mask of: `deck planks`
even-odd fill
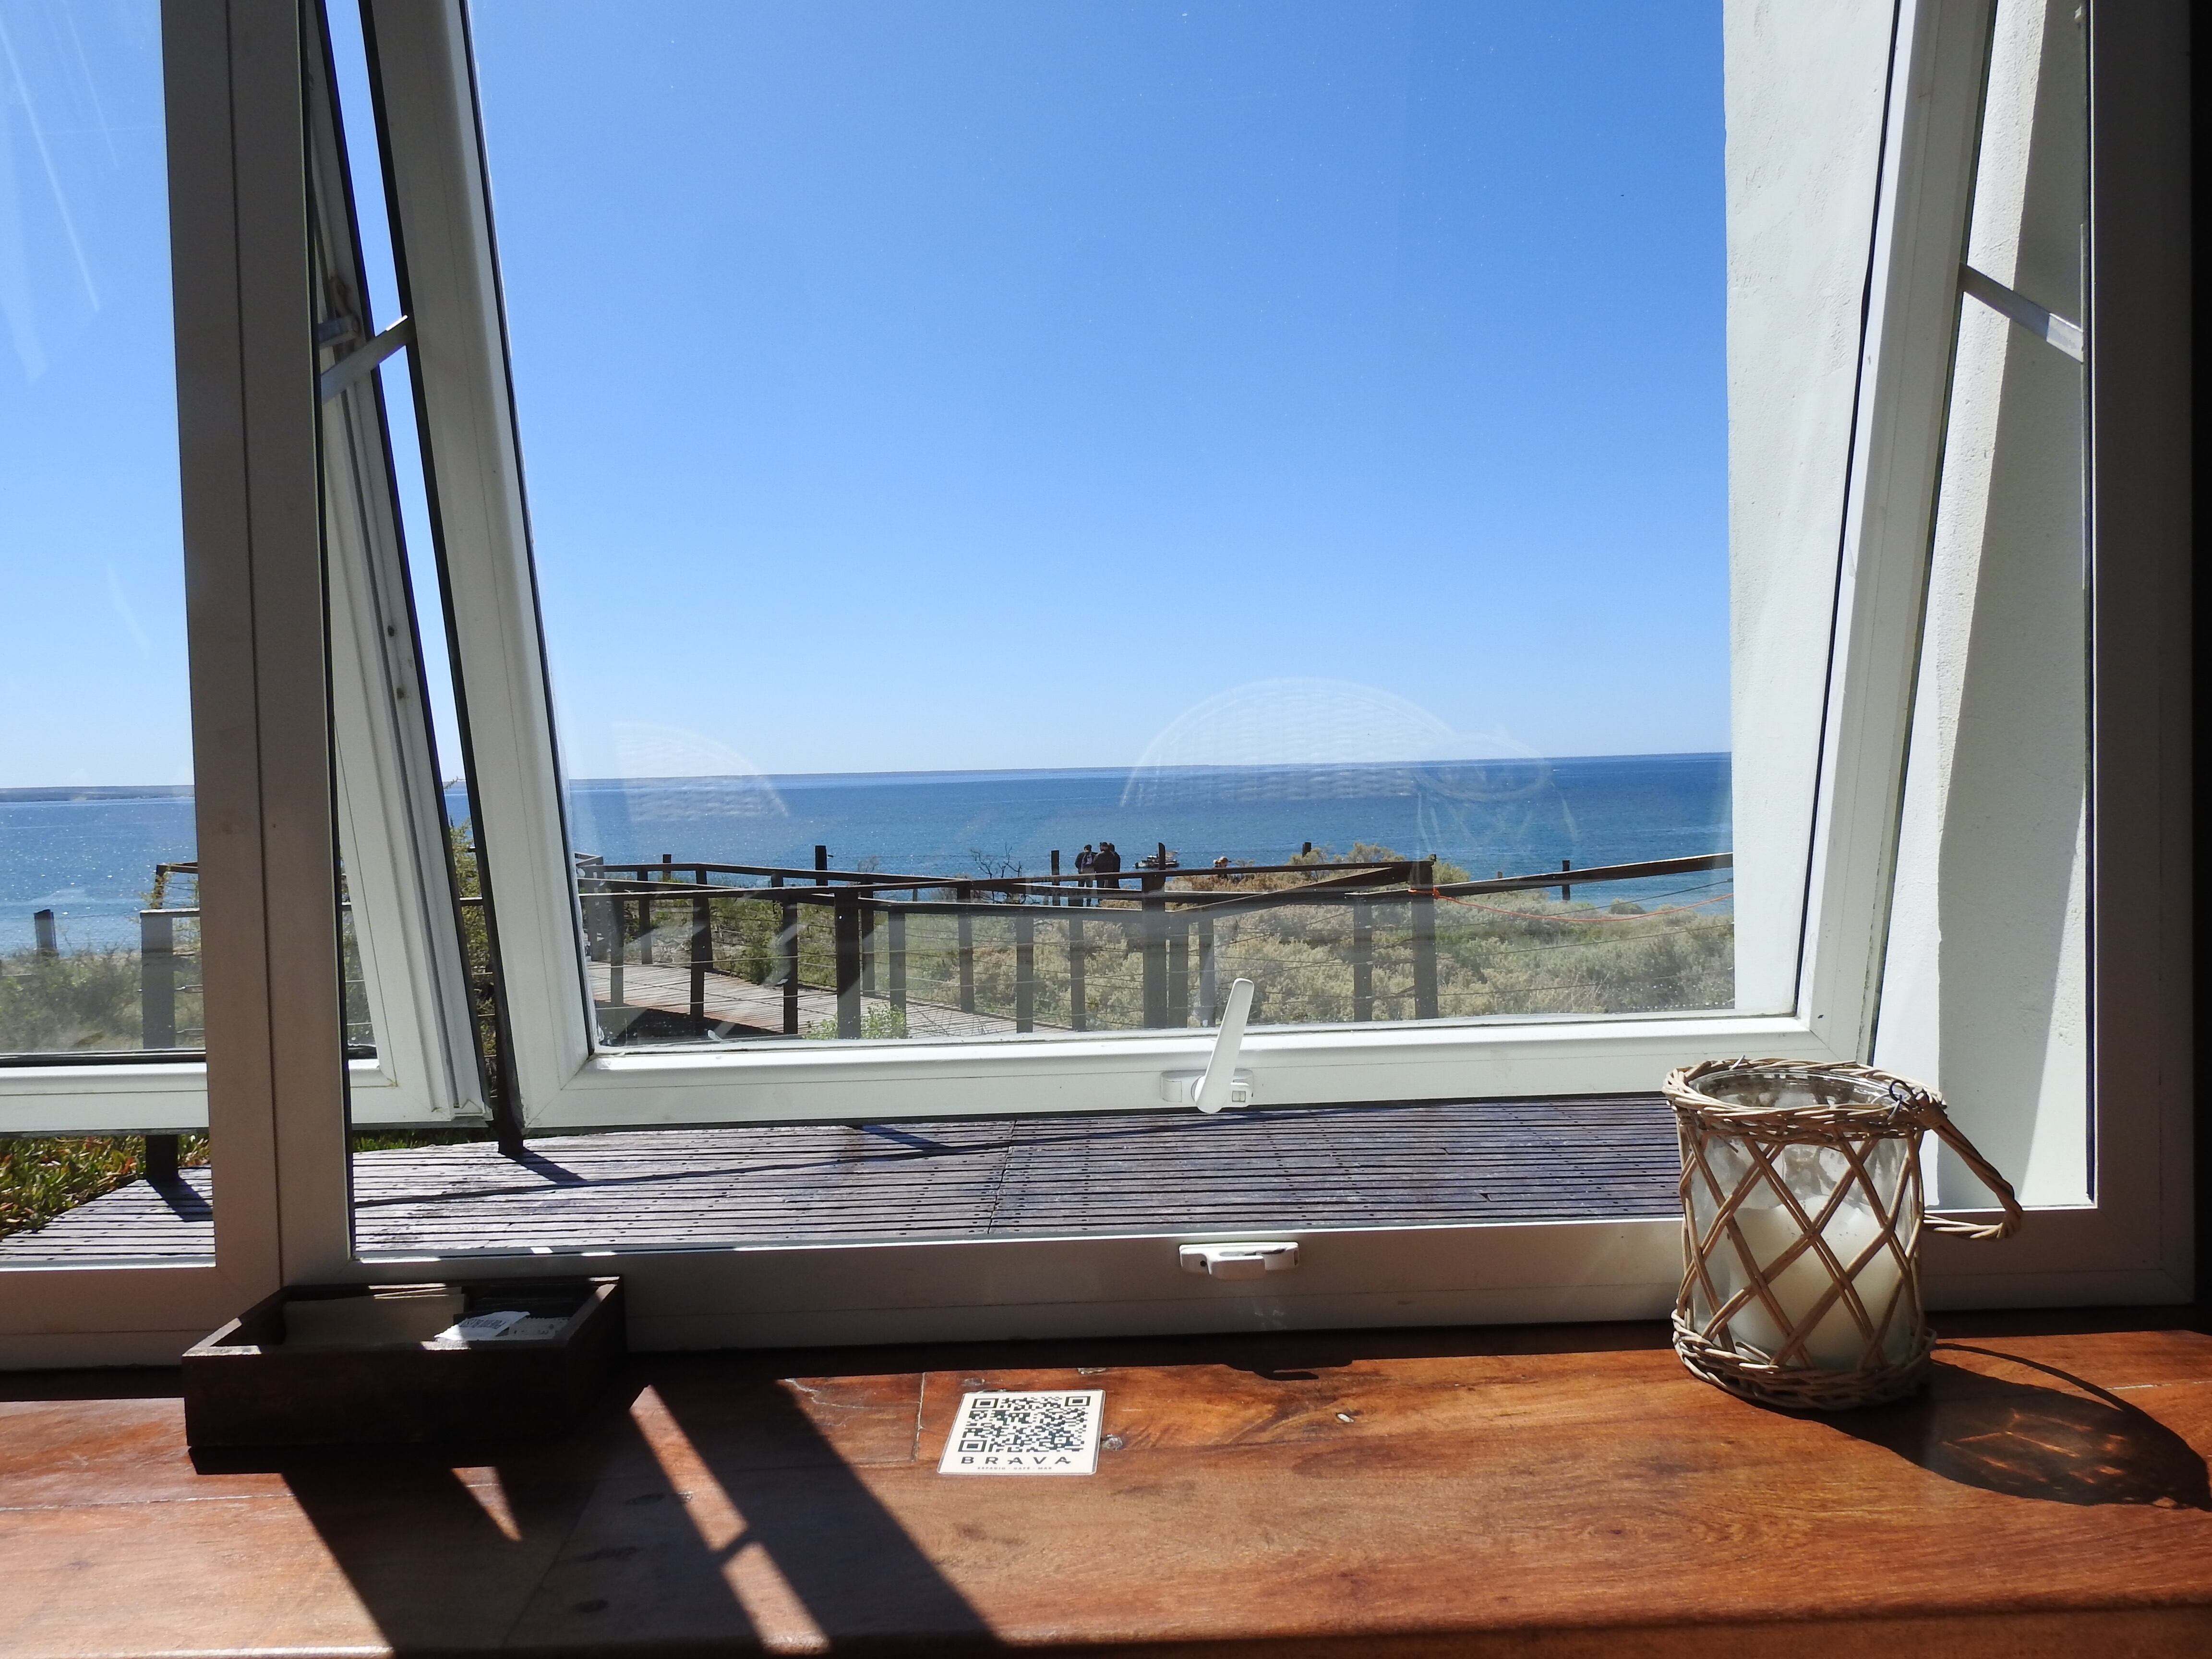
[[[486,1143],[367,1152],[354,1158],[356,1246],[362,1255],[459,1254],[492,1249],[678,1249],[744,1243],[1011,1237],[1263,1227],[1292,1230],[1662,1216],[1676,1213],[1679,1160],[1671,1117],[1656,1096],[1260,1109],[1210,1118],[1186,1112],[616,1131],[535,1139],[518,1162]],[[137,1182],[0,1245],[0,1263],[202,1259],[213,1252],[205,1169],[161,1191]]]

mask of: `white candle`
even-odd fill
[[[1763,1302],[1754,1299],[1733,1316],[1729,1324],[1732,1339],[1776,1358],[1788,1337],[1834,1282],[1826,1263],[1809,1248],[1778,1274],[1767,1274],[1769,1291],[1788,1322],[1779,1326]],[[1779,1205],[1739,1208],[1734,1218],[1741,1242],[1735,1253],[1716,1251],[1716,1267],[1734,1267],[1720,1287],[1725,1300],[1748,1283],[1751,1268],[1766,1269],[1803,1235],[1795,1216]],[[1804,1362],[1820,1370],[1855,1370],[1866,1358],[1866,1340],[1850,1310],[1839,1296],[1814,1325],[1804,1343]],[[1822,1230],[1823,1238],[1840,1264],[1847,1267],[1875,1238],[1879,1229],[1872,1212],[1862,1204],[1840,1205]],[[1885,1248],[1855,1273],[1852,1282],[1873,1325],[1879,1330],[1900,1285],[1897,1256]],[[1808,1213],[1817,1213],[1826,1196],[1800,1198]],[[1898,1333],[1888,1331],[1883,1346],[1894,1346]],[[1731,1264],[1728,1255],[1740,1253],[1743,1260]]]

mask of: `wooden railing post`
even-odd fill
[[[888,972],[890,1003],[902,1018],[908,1006],[908,989],[906,939],[906,915],[902,910],[891,909],[887,918]]]
[[[1017,1032],[1029,1032],[1034,1030],[1035,994],[1035,920],[1030,907],[1024,903],[1014,918],[1015,937],[1015,1017]]]
[[[586,960],[605,963],[612,961],[613,917],[607,896],[605,859],[596,855],[580,855],[577,863],[578,885],[580,906],[584,915]]]
[[[864,998],[877,994],[877,951],[878,911],[872,892],[861,897],[860,904],[860,992]]]
[[[141,910],[142,1047],[147,1049],[168,1049],[177,1047],[175,1013],[176,975],[173,917],[156,910]]]
[[[610,943],[609,1001],[611,1007],[618,1009],[624,1006],[624,965],[627,958],[629,921],[627,900],[619,895],[611,895],[609,900],[614,921]]]
[[[841,890],[831,904],[836,965],[835,971],[838,1035],[841,1038],[857,1037],[862,1034],[862,1004],[860,981],[860,901],[857,890]]]
[[[706,978],[712,963],[711,918],[708,898],[702,890],[693,896],[690,986],[690,1012],[691,1018],[703,1028],[706,1018]]]
[[[1156,896],[1165,883],[1164,875],[1146,872],[1139,880],[1143,896],[1139,899],[1139,935],[1143,980],[1143,1024],[1146,1029],[1157,1029],[1168,1024],[1168,987],[1165,899]]]
[[[1197,936],[1199,997],[1196,1012],[1197,1023],[1202,1027],[1215,1024],[1219,1014],[1218,971],[1213,919],[1210,914],[1201,913],[1195,924]]]
[[[973,1014],[975,1011],[975,990],[972,916],[965,907],[969,903],[971,889],[963,883],[954,887],[955,903],[960,907],[957,914],[957,950],[960,1007],[963,1012]]]
[[[1080,1032],[1087,1030],[1087,1000],[1085,978],[1087,948],[1085,943],[1085,920],[1079,909],[1067,917],[1067,945],[1070,993],[1070,1030]]]
[[[1056,906],[1065,902],[1058,884],[1061,873],[1060,850],[1056,848],[1050,851],[1050,872],[1054,884],[1048,902]]]
[[[1560,885],[1560,896],[1563,902],[1571,901],[1572,885],[1563,882]],[[1571,871],[1571,860],[1561,859],[1560,868],[1563,872]]]
[[[1432,1019],[1438,1017],[1438,996],[1436,953],[1435,920],[1434,879],[1434,860],[1419,860],[1411,885],[1415,889],[1411,906],[1414,1013],[1417,1019]]]
[[[58,957],[58,931],[55,913],[52,908],[40,908],[33,914],[35,955],[46,959]]]
[[[1352,1016],[1355,1022],[1370,1022],[1374,1018],[1372,920],[1370,902],[1357,896],[1351,901]]]
[[[779,921],[776,944],[776,972],[782,993],[782,1030],[785,1036],[797,1036],[799,1029],[799,911],[797,901],[787,898],[778,901]],[[782,875],[770,877],[771,888],[781,889],[785,885]]]
[[[1167,946],[1167,987],[1166,1025],[1180,1029],[1189,1024],[1190,1003],[1189,925],[1186,918],[1171,918],[1164,911],[1160,921],[1170,931]]]

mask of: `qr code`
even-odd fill
[[[1087,1474],[1095,1473],[1103,1395],[1100,1390],[973,1393],[963,1397],[940,1465],[940,1474]]]

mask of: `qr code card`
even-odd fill
[[[1101,1390],[969,1393],[963,1396],[939,1468],[940,1474],[1021,1475],[1091,1474],[1096,1472],[1103,1395]]]

